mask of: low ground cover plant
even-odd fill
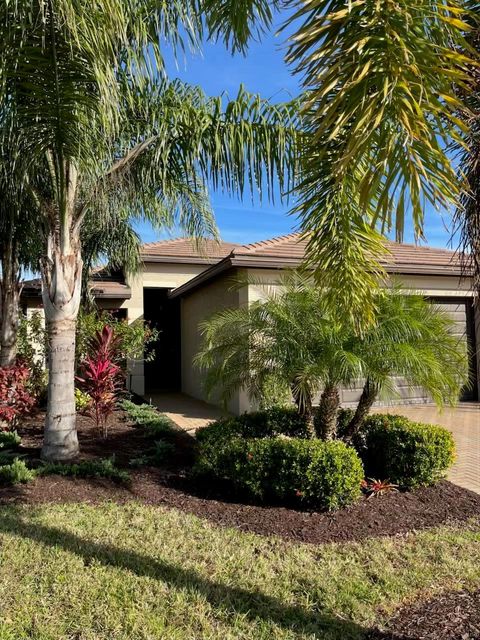
[[[126,412],[128,416],[135,424],[143,429],[146,434],[154,438],[171,435],[176,429],[175,424],[166,415],[162,414],[153,406],[145,403],[139,405],[129,400],[123,400],[120,405],[122,409]]]
[[[17,457],[12,461],[7,464],[2,464],[0,467],[0,484],[11,484],[26,483],[32,481],[36,476],[36,472],[27,466],[24,460]]]
[[[34,471],[36,475],[42,476],[55,474],[56,475],[86,478],[90,477],[99,478],[106,478],[123,483],[127,483],[131,480],[127,471],[118,468],[115,464],[115,459],[112,457],[98,460],[87,460],[72,464],[64,463],[46,463]]]

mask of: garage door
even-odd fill
[[[436,298],[431,301],[450,315],[455,322],[455,334],[459,339],[467,341],[471,354],[470,371],[471,383],[468,389],[463,390],[460,400],[465,401],[473,401],[478,399],[477,388],[476,352],[473,307],[471,299]],[[394,382],[399,396],[393,402],[409,404],[429,402],[429,398],[422,388],[413,388],[407,385],[403,378],[397,377]],[[352,388],[342,389],[341,400],[344,406],[355,405],[359,400],[363,386],[362,380]],[[385,402],[379,401],[376,406],[381,406]],[[387,400],[387,404],[392,402]]]
[[[471,299],[453,299],[437,298],[432,301],[443,310],[449,314],[455,322],[455,335],[466,342],[469,348],[470,354],[470,386],[462,392],[461,400],[466,401],[473,401],[478,399],[477,370],[476,359],[477,361],[473,303]]]

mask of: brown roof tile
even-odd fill
[[[410,244],[397,243],[388,241],[387,246],[390,254],[382,261],[388,271],[394,271],[398,268],[401,273],[416,269],[427,273],[433,269],[444,269],[448,271],[461,271],[460,258],[456,252],[443,249]],[[287,235],[238,247],[233,252],[233,256],[239,258],[246,257],[265,259],[274,259],[288,263],[300,262],[304,257],[307,241],[306,239],[302,239],[299,233],[292,233]]]
[[[141,256],[144,261],[170,261],[203,263],[212,264],[229,255],[238,245],[233,243],[218,241],[211,239],[203,239],[195,241],[193,238],[176,238],[174,239],[166,240],[144,244],[141,251]]]

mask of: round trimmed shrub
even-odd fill
[[[443,478],[455,459],[455,446],[452,434],[445,428],[435,425],[413,422],[402,416],[383,414],[374,414],[367,419],[356,439],[355,445],[363,461],[367,476],[382,479],[388,479],[392,482],[404,487],[409,488],[431,485]]]
[[[216,478],[228,479],[238,491],[261,500],[270,499],[290,502],[299,501],[320,509],[333,510],[352,503],[360,494],[360,485],[364,476],[362,464],[354,449],[339,441],[326,442],[281,436],[262,438],[221,437],[216,440],[212,437],[206,438],[204,434],[199,443],[199,453],[195,469],[197,473],[209,475]]]
[[[299,415],[294,407],[273,407],[265,410],[244,414],[240,416],[227,418],[214,422],[197,431],[197,440],[202,441],[212,438],[216,440],[220,437],[267,438],[274,437],[281,435],[297,438],[310,438],[309,430],[305,419]]]

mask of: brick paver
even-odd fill
[[[440,412],[434,405],[419,405],[399,406],[379,409],[379,411],[400,414],[417,421],[442,425],[451,431],[455,439],[457,451],[457,459],[449,474],[449,480],[467,489],[480,493],[480,403],[461,403],[455,408],[445,408]]]
[[[378,411],[401,414],[418,421],[445,426],[452,432],[455,439],[457,450],[457,461],[450,471],[449,478],[452,482],[471,490],[480,493],[480,403],[461,403],[457,408],[446,408],[440,413],[434,405],[414,405],[396,406],[378,409]],[[170,393],[154,395],[148,399],[167,415],[180,427],[191,432],[223,416],[227,413],[214,406],[179,393]]]

